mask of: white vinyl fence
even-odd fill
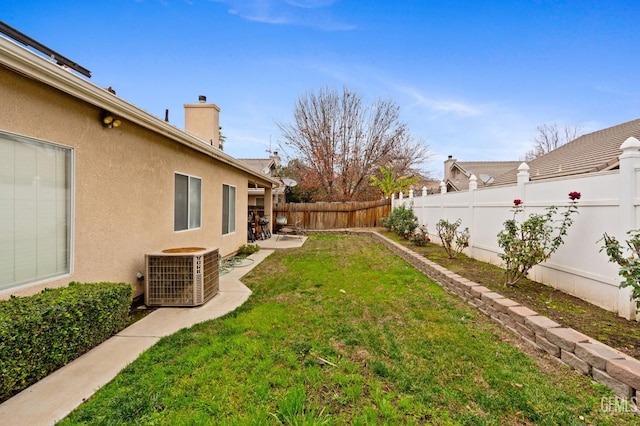
[[[565,242],[549,260],[530,271],[529,278],[583,299],[628,319],[640,319],[636,312],[635,302],[630,300],[630,288],[620,289],[618,284],[623,280],[618,274],[618,265],[609,262],[600,240],[605,232],[616,237],[626,246],[627,231],[640,228],[640,141],[631,137],[623,143],[619,170],[530,182],[528,166],[524,163],[520,166],[517,185],[491,187],[478,189],[475,177],[471,176],[470,191],[447,193],[443,184],[440,194],[427,195],[424,189],[421,196],[410,191],[409,196],[400,194],[392,199],[392,206],[412,207],[420,225],[426,224],[434,242],[439,242],[435,225],[441,218],[451,222],[461,219],[461,228],[469,227],[471,239],[465,253],[469,257],[501,266],[497,235],[503,228],[504,221],[513,217],[513,200],[518,199],[523,200],[524,212],[517,217],[519,221],[534,213],[544,213],[548,206],[558,206],[561,213],[569,202],[568,192],[576,191],[582,193],[578,205],[578,215],[573,215],[574,221],[565,238]]]

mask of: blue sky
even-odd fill
[[[221,108],[221,125],[227,138],[224,151],[238,158],[266,158],[268,149],[293,157],[275,122],[290,122],[297,97],[316,89],[346,87],[361,94],[367,102],[390,98],[400,106],[401,119],[407,122],[414,136],[428,145],[435,158],[425,167],[435,178],[442,178],[443,162],[449,154],[462,161],[519,160],[532,145],[538,124],[580,125],[585,133],[640,118],[640,27],[636,24],[640,11],[640,1],[542,0],[503,1],[371,0],[127,0],[103,1],[71,0],[1,0],[0,19],[92,71],[92,82],[103,87],[112,86],[120,97],[160,117],[169,109],[171,123],[183,128],[183,103],[195,103],[201,93]]]

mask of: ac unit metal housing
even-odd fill
[[[219,252],[217,248],[210,249],[198,247],[187,247],[164,250],[160,253],[150,254],[145,255],[146,264],[145,285],[145,304],[149,306],[181,306],[186,307],[203,305],[219,292]]]

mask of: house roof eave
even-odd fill
[[[468,172],[457,162],[456,162],[452,164],[451,170],[455,169],[453,168],[457,169],[463,174],[468,177],[469,177],[469,172]]]
[[[454,184],[452,180],[448,179],[445,181],[445,185],[446,187],[450,186],[456,191],[460,191],[460,188],[456,185]]]
[[[5,38],[0,36],[0,64],[10,68],[29,78],[36,80],[88,103],[117,115],[125,120],[136,124],[149,130],[163,135],[194,150],[205,154],[217,160],[249,174],[272,186],[277,186],[279,182],[264,175],[242,162],[216,148],[212,147],[204,141],[174,126],[75,74],[59,65],[55,64],[19,45]]]

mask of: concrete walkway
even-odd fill
[[[0,405],[0,425],[23,426],[49,426],[62,419],[111,380],[125,367],[133,361],[144,351],[155,344],[160,338],[170,335],[183,328],[222,316],[234,310],[241,305],[249,298],[251,291],[239,279],[277,249],[300,247],[305,243],[306,237],[280,237],[277,242],[275,235],[271,239],[255,242],[261,247],[260,251],[250,256],[254,261],[252,265],[233,269],[229,272],[220,276],[219,293],[207,303],[199,307],[187,308],[159,308],[93,349]]]

